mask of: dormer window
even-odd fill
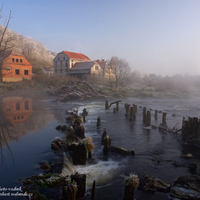
[[[15,62],[15,60],[16,59],[12,58],[12,62]]]
[[[22,63],[22,59],[20,59],[20,63]]]
[[[16,59],[16,62],[18,62],[18,59]]]

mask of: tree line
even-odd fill
[[[10,22],[12,19],[11,10],[8,18],[2,26],[0,23],[0,53],[4,54],[5,52],[9,50],[13,50],[17,52],[22,54],[30,63],[33,67],[33,72],[35,67],[36,68],[43,66],[46,66],[53,67],[53,58],[55,57],[56,53],[54,53],[48,50],[44,45],[44,44],[39,41],[38,41],[33,38],[29,37],[25,37],[21,34],[20,34],[15,31],[13,31],[9,30],[9,26]],[[4,21],[3,20],[4,16],[3,18],[2,11],[3,13],[3,7],[1,7],[0,12],[0,20]]]

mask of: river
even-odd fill
[[[134,171],[140,178],[145,174],[158,178],[172,185],[175,179],[183,175],[187,175],[191,174],[187,166],[194,161],[200,166],[199,155],[200,157],[200,147],[189,145],[180,142],[180,136],[157,129],[153,129],[149,130],[145,129],[142,120],[142,107],[145,106],[149,109],[152,109],[152,124],[158,127],[162,120],[162,113],[158,113],[157,119],[154,118],[154,109],[167,112],[167,125],[172,128],[177,124],[177,129],[181,128],[183,116],[200,117],[200,103],[198,98],[182,99],[147,99],[132,98],[122,99],[122,103],[120,103],[119,112],[113,113],[111,108],[105,111],[105,102],[100,101],[84,102],[78,101],[61,103],[55,101],[54,97],[45,96],[45,95],[36,96],[32,95],[28,95],[2,97],[0,101],[1,151],[0,186],[0,194],[2,198],[4,194],[8,195],[2,199],[27,199],[24,197],[11,197],[11,193],[22,192],[22,180],[29,176],[36,175],[43,172],[38,166],[46,161],[61,162],[62,158],[60,154],[56,154],[51,149],[51,141],[57,136],[63,138],[64,134],[56,130],[56,126],[65,124],[66,110],[76,106],[80,112],[85,108],[89,111],[85,125],[85,133],[86,137],[92,137],[95,148],[93,155],[93,159],[84,166],[75,166],[76,171],[87,174],[87,191],[85,199],[90,199],[90,191],[93,181],[96,180],[96,200],[119,200],[123,198],[124,183],[121,174],[127,175]],[[105,127],[112,141],[112,144],[129,150],[134,149],[136,154],[135,156],[123,156],[109,153],[107,157],[103,155],[103,148],[101,145],[101,137]],[[169,199],[168,194],[159,192],[151,193],[136,189],[135,196],[136,200],[147,199]],[[138,108],[135,121],[131,121],[125,117],[124,103],[136,104]],[[190,153],[196,156],[190,159],[181,158],[181,155]],[[101,116],[101,127],[97,130],[96,123],[98,116]],[[200,173],[198,167],[196,173]],[[174,166],[174,161],[178,166]]]

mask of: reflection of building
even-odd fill
[[[30,98],[23,99],[22,97],[4,97],[3,100],[3,111],[5,118],[11,122],[14,126],[17,123],[23,122],[27,120],[32,113],[33,112],[32,107],[32,99]]]

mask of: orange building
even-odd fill
[[[0,54],[0,59],[3,64],[1,74],[2,72],[2,82],[15,82],[20,81],[24,79],[31,79],[32,77],[32,67],[31,65],[26,59],[23,55],[13,51],[7,51],[5,52]]]

